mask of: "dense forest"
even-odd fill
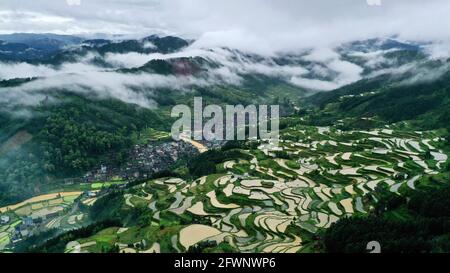
[[[450,185],[441,182],[431,176],[427,178],[433,185],[411,193],[409,197],[403,197],[393,193],[384,193],[371,215],[367,216],[354,216],[350,218],[343,218],[326,231],[324,241],[326,252],[337,253],[366,253],[367,242],[378,241],[381,245],[381,253],[450,253]]]
[[[92,235],[104,229],[109,227],[120,226],[120,222],[115,220],[108,220],[104,221],[100,221],[79,229],[67,232],[59,235],[43,243],[43,239],[50,234],[41,234],[35,238],[30,238],[27,242],[27,248],[24,248],[24,251],[35,253],[59,253],[63,252],[65,248],[67,243],[81,237],[87,237]],[[103,250],[104,253],[118,253],[118,247],[104,248]],[[36,245],[28,245],[32,241],[38,242]]]
[[[335,124],[339,120],[351,117],[358,117],[375,118],[385,123],[392,123],[402,121],[410,121],[419,128],[427,130],[447,127],[450,122],[450,89],[448,84],[450,77],[450,72],[439,75],[436,71],[437,75],[428,75],[429,78],[412,82],[411,75],[407,73],[396,78],[390,75],[382,75],[377,77],[365,79],[340,88],[332,92],[322,92],[302,100],[306,104],[315,107],[317,111],[310,116],[309,121],[314,124],[323,125]],[[443,66],[448,65],[448,61],[438,64]],[[374,122],[374,127],[380,124]],[[428,65],[437,65],[433,63]]]
[[[18,141],[11,141],[14,145],[0,150],[0,205],[10,204],[39,193],[42,186],[49,183],[55,182],[59,179],[70,177],[79,177],[86,171],[98,166],[102,162],[119,165],[124,162],[132,145],[132,136],[134,132],[139,132],[147,128],[153,128],[163,130],[168,130],[170,122],[150,109],[142,108],[113,99],[103,100],[90,99],[70,94],[62,94],[65,103],[50,105],[42,103],[34,109],[35,113],[32,117],[18,121],[15,117],[11,117],[6,114],[1,115],[5,125],[5,131],[16,132],[2,137],[6,139],[14,139],[21,134],[25,134],[31,138],[23,143],[15,143]]]

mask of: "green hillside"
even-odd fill
[[[317,114],[311,117],[311,121],[320,124],[331,124],[349,117],[361,117],[379,119],[388,123],[394,123],[400,121],[410,121],[419,128],[432,129],[447,127],[450,123],[449,117],[450,101],[450,90],[449,86],[450,78],[449,72],[441,73],[440,68],[448,66],[448,62],[427,64],[428,75],[424,75],[422,80],[420,80],[421,75],[407,73],[395,76],[389,75],[384,75],[359,81],[331,92],[319,93],[305,99],[304,102],[318,108]],[[416,82],[412,81],[416,77],[420,78]],[[436,69],[436,79],[433,73]]]

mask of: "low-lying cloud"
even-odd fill
[[[153,108],[157,106],[156,104],[149,96],[153,90],[164,88],[170,88],[176,90],[183,90],[185,87],[195,85],[201,86],[207,84],[207,82],[193,77],[187,77],[167,76],[155,74],[143,73],[132,74],[125,73],[121,73],[111,70],[103,70],[102,68],[91,65],[81,63],[65,64],[59,68],[55,68],[22,64],[2,65],[12,74],[16,77],[40,77],[37,79],[16,87],[2,88],[3,95],[0,99],[0,102],[12,107],[19,105],[29,106],[36,105],[48,96],[52,97],[56,92],[67,91],[102,98],[115,98],[128,103],[136,104],[142,107]],[[28,73],[22,74],[24,65]]]
[[[126,68],[139,67],[152,60],[163,60],[180,58],[185,57],[202,57],[222,66],[219,68],[209,68],[209,76],[216,76],[228,84],[234,84],[238,85],[242,80],[241,75],[252,74],[258,74],[283,79],[290,83],[307,89],[320,90],[331,90],[360,79],[363,69],[357,65],[349,62],[341,60],[341,56],[335,51],[331,49],[326,49],[314,50],[307,55],[301,58],[306,61],[321,63],[307,68],[300,65],[280,65],[275,62],[272,57],[266,57],[258,55],[253,55],[247,56],[238,51],[234,51],[222,48],[204,49],[195,44],[180,52],[169,54],[162,54],[158,53],[148,54],[135,53],[117,54],[106,54],[105,62]],[[307,78],[311,73],[322,78],[334,78],[328,81]]]
[[[182,92],[187,91],[193,86],[205,87],[223,84],[240,86],[243,82],[246,74],[257,74],[280,79],[292,84],[308,89],[321,90],[330,90],[353,81],[358,80],[362,69],[356,65],[341,60],[338,54],[329,52],[330,58],[319,60],[313,52],[306,57],[309,61],[323,61],[320,66],[316,65],[309,68],[296,64],[279,65],[272,58],[256,55],[247,55],[240,52],[222,48],[216,48],[207,50],[193,46],[176,53],[166,54],[155,53],[151,54],[132,53],[120,54],[107,53],[104,57],[92,52],[78,58],[77,62],[68,62],[57,66],[22,63],[1,63],[0,79],[5,80],[17,78],[37,78],[36,80],[11,88],[3,88],[2,92],[6,95],[0,98],[0,102],[6,103],[11,107],[17,105],[35,105],[54,92],[59,92],[64,90],[102,98],[111,97],[127,102],[150,108],[156,107],[156,103],[151,98],[152,92],[159,89],[168,88]],[[178,59],[185,57],[200,57],[214,65],[205,68],[204,72],[198,75],[162,75],[145,72],[131,73],[118,72],[122,68],[138,68],[153,60],[163,60]],[[328,77],[331,71],[336,74],[335,78],[328,81],[308,79],[310,73],[322,74],[323,78]],[[93,60],[101,58],[108,64],[107,68],[93,64]]]

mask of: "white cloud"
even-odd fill
[[[125,68],[131,68],[143,66],[146,63],[152,59],[149,55],[135,52],[132,52],[124,54],[119,54],[107,53],[105,57],[105,61],[113,65]]]
[[[70,68],[66,71],[53,70],[53,75],[35,80],[17,87],[10,88],[2,90],[3,95],[0,99],[0,102],[7,102],[9,107],[17,105],[35,105],[45,97],[44,93],[53,96],[55,92],[59,92],[64,90],[81,94],[88,96],[96,96],[102,98],[115,98],[125,102],[132,103],[148,108],[152,108],[157,105],[146,95],[151,95],[152,90],[159,88],[169,88],[181,90],[186,87],[193,84],[200,85],[204,83],[200,80],[190,77],[163,76],[154,74],[126,74],[107,71],[93,70],[80,70],[76,73],[69,73]],[[82,66],[79,63],[75,66]]]
[[[33,65],[26,63],[16,63],[12,64],[0,63],[0,79],[7,80],[16,78],[31,77],[40,77],[47,76],[51,75],[55,73],[55,71],[47,66],[41,65]]]
[[[329,48],[314,48],[309,54],[304,57],[305,60],[315,62],[328,62],[328,61],[337,59],[341,56],[333,50]]]
[[[450,38],[449,36],[449,40],[444,41],[440,41],[430,44],[425,47],[425,51],[429,54],[432,59],[436,59],[445,60],[449,58],[450,56]]]
[[[385,54],[399,50],[397,49],[390,49],[388,50],[379,50],[368,52],[352,52],[348,53],[348,56],[361,58],[365,63],[364,65],[369,68],[373,69],[377,69],[384,64],[393,65],[395,61],[385,58]]]
[[[298,77],[293,77],[291,80],[292,83],[299,86],[309,89],[316,90],[325,91],[329,91],[335,89],[339,87],[339,84],[329,81],[325,81],[314,79],[310,79]]]
[[[340,86],[342,86],[356,81],[360,79],[361,79],[361,74],[363,70],[361,67],[355,64],[337,59],[328,64],[328,67],[338,73],[339,73],[339,75],[336,81]]]
[[[309,89],[327,91],[335,89],[347,84],[357,81],[361,79],[361,73],[363,72],[363,68],[353,63],[342,60],[340,55],[333,49],[320,47],[322,48],[314,48],[310,53],[303,57],[304,60],[315,63],[310,70],[318,76],[325,78],[334,78],[331,80],[325,80],[305,78],[298,75],[293,75],[291,82],[296,85]],[[332,75],[336,73],[336,77]]]

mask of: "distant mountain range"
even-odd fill
[[[47,58],[66,47],[73,45],[80,44],[83,39],[74,36],[50,34],[39,34],[17,33],[18,34],[0,35],[0,60],[15,61],[27,61],[38,60]]]
[[[153,35],[140,40],[128,40],[122,41],[102,39],[93,39],[87,40],[79,37],[66,35],[18,33],[16,34],[0,35],[0,61],[44,61],[49,58],[54,57],[63,51],[69,50],[75,46],[95,50],[102,54],[107,53],[125,53],[129,52],[150,53],[167,53],[174,52],[188,45],[188,42],[180,38],[174,37],[160,37]]]

